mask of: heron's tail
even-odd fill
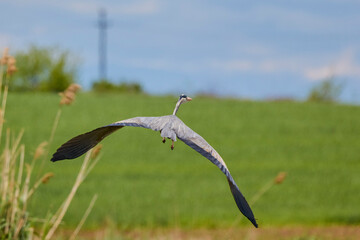
[[[59,148],[57,150],[53,155],[51,161],[55,162],[56,161],[67,159],[73,159],[78,157],[82,155],[95,146],[104,138],[113,132],[122,127],[123,126],[104,126],[106,127],[101,127],[89,132],[77,136],[71,139],[65,143]]]

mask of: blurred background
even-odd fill
[[[300,100],[307,99],[310,90],[323,80],[334,78],[341,87],[339,100],[349,103],[359,103],[360,77],[359,43],[360,33],[356,28],[360,21],[358,13],[360,6],[358,1],[278,1],[271,3],[243,1],[165,1],[157,0],[111,1],[28,1],[1,1],[1,22],[0,47],[10,47],[13,51],[27,51],[33,45],[42,48],[57,47],[72,54],[71,60],[76,63],[76,81],[89,90],[94,81],[104,78],[114,83],[139,83],[145,92],[152,94],[177,94],[184,92],[191,94],[206,94],[256,99],[292,98]],[[105,39],[105,74],[99,74],[99,34],[100,28]],[[101,19],[100,10],[106,16]]]
[[[2,100],[0,112],[1,223],[12,223],[14,227],[0,227],[0,237],[12,231],[14,235],[24,232],[27,237],[36,229],[41,237],[50,236],[50,229],[61,229],[54,235],[67,240],[87,210],[93,195],[97,194],[97,199],[83,226],[84,231],[79,235],[85,239],[237,239],[240,235],[250,239],[330,239],[360,239],[360,157],[360,95],[360,2],[353,0],[285,1],[267,2],[251,1],[174,1],[152,0],[118,1],[27,1],[0,1],[0,36],[1,64],[0,96]],[[50,163],[51,154],[63,143],[72,137],[112,122],[137,116],[157,116],[171,114],[181,92],[193,97],[193,102],[182,105],[177,115],[190,127],[204,137],[222,156],[236,181],[252,208],[261,228],[256,232],[237,209],[222,173],[205,159],[180,141],[176,142],[175,150],[171,152],[169,142],[163,144],[157,133],[137,128],[125,128],[104,140],[99,161],[73,196],[67,208],[62,204],[67,197],[86,158]],[[32,189],[28,202],[23,196]],[[24,216],[32,216],[24,227]],[[89,161],[96,162],[99,158],[91,157]],[[60,219],[58,227],[53,219]]]

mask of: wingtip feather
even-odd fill
[[[61,160],[68,159],[73,159],[78,157],[82,155],[95,146],[104,138],[116,130],[123,126],[109,126],[98,128],[94,130],[77,136],[71,139],[58,148],[56,152],[52,155],[51,161],[54,162]]]
[[[258,225],[255,218],[253,213],[250,207],[245,198],[240,191],[237,186],[233,182],[228,179],[228,182],[230,186],[231,191],[237,206],[241,213],[257,228],[258,228]]]

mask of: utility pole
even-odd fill
[[[107,18],[107,14],[105,9],[101,8],[99,10],[97,27],[99,28],[99,50],[98,48],[99,54],[99,80],[105,80],[107,77],[106,67],[107,63],[106,55],[107,45],[107,36],[106,31],[109,25],[108,26]]]

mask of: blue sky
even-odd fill
[[[123,78],[136,80],[141,83],[147,92],[157,94],[186,94],[208,93],[236,97],[262,99],[267,98],[290,97],[304,99],[311,88],[326,77],[333,76],[345,84],[341,98],[345,102],[360,103],[360,1],[355,0],[251,1],[185,1],[145,0],[123,1],[97,1],[69,0],[57,1],[39,0],[27,1],[13,0],[0,2],[0,48],[7,46],[13,51],[27,48],[31,43],[43,46],[58,46],[71,51],[81,59],[79,81],[82,86],[89,87],[92,81],[98,77],[98,31],[96,27],[98,9],[101,7],[107,10],[111,26],[108,31],[108,77],[116,82]]]

